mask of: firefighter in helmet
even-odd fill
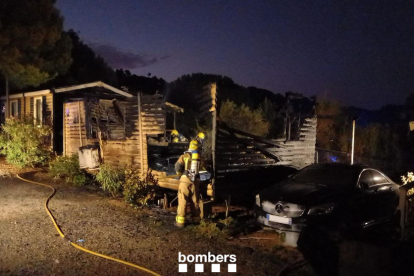
[[[196,135],[196,140],[200,143],[202,144],[203,143],[205,138],[205,134],[203,132],[199,132],[197,136]]]
[[[174,143],[178,143],[179,141],[179,135],[178,131],[174,129],[173,131],[172,129],[171,136],[171,141]]]
[[[201,136],[199,132],[196,139],[195,139],[190,142],[189,148],[179,159],[176,163],[175,166],[177,174],[181,174],[178,192],[178,202],[177,215],[175,225],[178,227],[184,227],[185,225],[186,210],[187,202],[189,202],[192,216],[192,223],[197,224],[200,222],[199,194],[199,182],[200,180],[199,175],[200,159],[199,159],[202,143],[197,139]],[[204,140],[205,136],[202,132],[202,137],[200,140]]]
[[[201,151],[203,143],[205,138],[205,134],[203,132],[199,132],[196,137],[195,139],[191,140],[189,147],[189,150],[197,150],[201,155]]]

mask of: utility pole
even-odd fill
[[[351,154],[351,165],[354,164],[354,150],[355,134],[356,118],[352,118],[352,123],[353,121],[352,126],[353,124],[352,131],[352,137]]]

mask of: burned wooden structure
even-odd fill
[[[315,162],[316,130],[317,119],[314,117],[303,119],[300,129],[299,139],[294,141],[276,140],[271,140],[256,136],[230,127],[224,122],[220,120],[217,108],[217,85],[213,83],[204,87],[202,91],[195,96],[199,110],[199,117],[208,118],[212,123],[211,135],[210,137],[212,146],[211,150],[211,154],[208,158],[211,164],[213,177],[209,188],[215,190],[217,182],[221,182],[229,174],[240,172],[248,172],[256,169],[260,169],[285,166],[291,168],[299,169]],[[159,181],[166,187],[177,190],[179,182],[178,179],[165,177],[165,174],[159,173]]]
[[[47,124],[52,127],[51,144],[52,150],[67,156],[79,153],[79,149],[88,147],[95,148],[99,151],[100,161],[106,164],[115,165],[129,165],[139,169],[143,174],[148,168],[148,157],[147,146],[148,137],[166,136],[166,119],[167,113],[173,115],[178,112],[183,112],[183,109],[165,101],[162,95],[143,95],[139,93],[135,96],[99,81],[96,82],[58,88],[9,95],[9,115],[15,117],[32,116],[36,124]],[[2,123],[6,119],[5,106],[7,99],[2,96],[0,103],[2,108],[1,117]]]
[[[52,151],[63,152],[64,141],[63,143],[64,110],[63,103],[72,102],[77,102],[84,98],[114,99],[124,99],[132,96],[132,95],[101,82],[90,83],[54,89],[47,89],[38,91],[18,93],[9,95],[9,116],[12,117],[22,118],[24,116],[32,116],[35,124],[49,124],[52,128],[51,143]],[[72,121],[77,123],[78,127],[85,123],[85,118],[80,118],[80,112],[86,113],[83,106],[77,107],[78,114],[71,111]],[[1,116],[1,124],[6,118],[5,106],[7,102],[6,97],[0,97],[0,105],[2,109]],[[77,119],[83,119],[79,125]],[[79,143],[83,143],[77,136]]]
[[[94,146],[99,148],[102,163],[116,166],[127,165],[138,168],[142,174],[148,170],[148,137],[156,137],[160,135],[165,135],[166,129],[166,112],[173,107],[165,102],[162,95],[143,95],[139,94],[136,96],[132,96],[121,99],[101,99],[85,97],[81,98],[68,99],[64,104],[64,108],[65,112],[64,116],[64,155],[70,155],[75,154],[82,147]]]
[[[314,163],[316,138],[316,118],[308,118],[302,126],[300,139],[296,141],[290,141],[272,140],[259,137],[232,128],[219,120],[217,130],[217,167],[216,171],[217,175],[229,172],[248,170],[259,167],[280,166],[289,166],[298,169]]]

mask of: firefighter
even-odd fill
[[[203,132],[199,132],[197,136],[196,135],[196,140],[201,144],[203,144],[205,138],[205,134]]]
[[[191,140],[189,147],[189,150],[197,150],[201,155],[201,151],[203,143],[205,138],[205,134],[203,132],[199,132],[195,139]]]
[[[179,175],[181,174],[178,192],[178,202],[177,215],[175,225],[178,227],[184,227],[185,225],[186,210],[187,202],[189,202],[192,216],[192,223],[197,224],[200,222],[199,195],[199,183],[200,179],[199,176],[200,158],[199,160],[201,145],[202,141],[205,137],[203,133],[199,133],[196,138],[190,142],[189,148],[178,160],[175,165],[176,170]]]
[[[175,130],[172,130],[171,134],[172,142],[174,143],[178,143],[179,141],[179,136],[180,136],[177,130],[173,129]]]

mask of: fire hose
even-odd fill
[[[133,267],[146,272],[153,275],[157,276],[161,276],[161,275],[155,272],[143,267],[123,260],[118,259],[102,254],[89,250],[70,241],[64,234],[59,227],[56,221],[56,220],[51,212],[48,207],[48,204],[50,200],[54,195],[56,193],[56,189],[50,185],[45,184],[29,180],[23,178],[19,175],[17,175],[17,178],[23,181],[34,184],[46,187],[51,189],[53,191],[52,192],[49,196],[45,202],[44,206],[56,229],[60,236],[68,241],[70,245],[80,250],[93,255],[110,260],[126,265]]]

